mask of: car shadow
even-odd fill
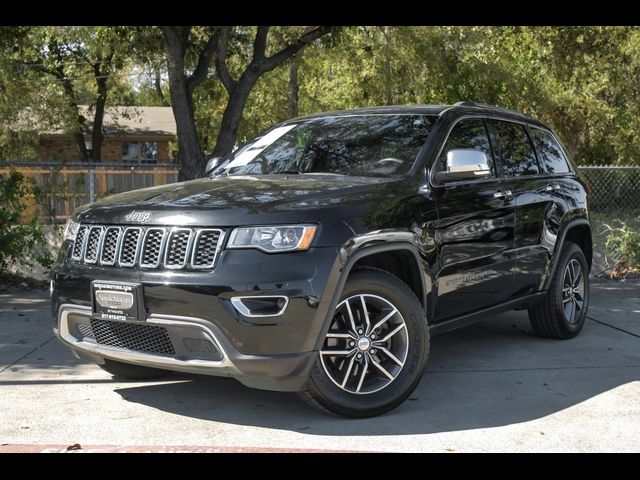
[[[571,341],[559,341],[536,338],[530,331],[528,320],[523,312],[511,312],[460,330],[434,338],[428,369],[416,390],[404,404],[383,416],[366,419],[345,419],[317,412],[306,405],[294,394],[248,389],[233,379],[177,374],[172,374],[166,383],[129,386],[115,389],[124,399],[175,414],[211,421],[295,431],[317,435],[398,435],[431,433],[495,427],[534,420],[571,407],[602,393],[640,378],[640,358],[639,339],[589,320],[582,334]]]

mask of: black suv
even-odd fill
[[[527,308],[536,334],[563,340],[577,335],[583,327],[588,305],[592,243],[585,189],[565,149],[547,126],[523,114],[469,102],[460,102],[452,106],[383,107],[327,113],[290,120],[273,127],[241,147],[200,179],[114,195],[77,210],[66,226],[64,242],[51,281],[54,331],[76,354],[123,378],[150,378],[169,370],[233,377],[249,387],[296,392],[315,406],[346,416],[363,417],[384,413],[404,401],[421,379],[429,353],[430,337],[506,309]]]

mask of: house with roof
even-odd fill
[[[103,128],[104,137],[101,153],[101,161],[106,163],[153,164],[172,163],[173,159],[171,145],[176,139],[177,130],[173,113],[171,107],[131,106],[116,106],[105,109]],[[39,159],[45,161],[52,161],[63,159],[68,162],[80,161],[80,154],[76,139],[69,133],[61,129],[39,133],[37,148]],[[91,150],[91,130],[85,132],[85,142],[88,150]],[[93,117],[86,106],[82,106],[79,111],[88,119]],[[86,124],[91,125],[90,121]]]

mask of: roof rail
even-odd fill
[[[519,115],[534,120],[534,119],[531,115],[524,113],[493,105],[487,104],[471,101],[458,101],[452,106],[467,107],[474,107],[483,108]]]

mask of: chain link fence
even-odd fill
[[[592,212],[607,213],[623,212],[635,215],[640,215],[640,166],[580,166],[577,171],[586,184],[590,192],[589,201],[589,207]]]

